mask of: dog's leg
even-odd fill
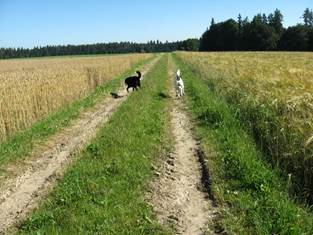
[[[182,97],[181,96],[181,87],[178,87],[177,91],[178,95],[178,98]]]

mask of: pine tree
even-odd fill
[[[281,10],[276,9],[274,13],[275,14],[270,14],[268,17],[268,21],[269,25],[273,27],[278,35],[281,35],[283,31],[283,23],[282,25],[283,20],[283,16],[281,12],[279,11]]]
[[[304,12],[302,17],[304,20],[304,24],[307,26],[313,27],[313,11],[308,8],[306,8]]]
[[[240,29],[242,27],[242,23],[243,23],[241,14],[239,14],[238,17],[238,25]]]
[[[266,24],[268,23],[268,19],[265,13],[264,15],[263,13],[262,17],[262,21],[265,25]]]

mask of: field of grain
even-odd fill
[[[249,52],[241,53],[237,52],[227,53],[190,53],[178,52],[178,57],[193,67],[195,72],[200,73],[202,77],[209,81],[211,90],[225,99],[234,107],[234,111],[243,124],[249,128],[264,153],[274,165],[284,169],[285,175],[294,185],[293,189],[303,198],[313,201],[313,104],[313,53],[260,53]]]
[[[62,107],[85,96],[96,88],[127,70],[140,61],[148,58],[152,56],[147,54],[135,54],[131,55],[120,55],[108,56],[86,57],[66,57],[4,60],[0,60],[0,142],[3,141],[14,134],[29,127],[34,123]]]

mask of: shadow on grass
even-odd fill
[[[162,92],[160,92],[157,94],[157,98],[162,99],[166,99],[173,98],[171,96]]]

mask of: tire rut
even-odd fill
[[[199,150],[197,142],[193,136],[189,119],[184,110],[183,99],[174,98],[172,108],[170,115],[171,121],[171,131],[174,142],[173,150],[166,159],[158,179],[152,184],[152,195],[149,196],[153,207],[161,224],[163,224],[174,228],[177,234],[216,234],[209,228],[209,224],[213,226],[213,221],[216,214],[216,210],[214,206],[214,202],[209,198],[206,186],[202,184],[202,169],[199,161],[198,150]],[[169,60],[169,79],[174,79],[173,66]],[[171,93],[171,97],[175,97],[175,92],[172,88]]]

